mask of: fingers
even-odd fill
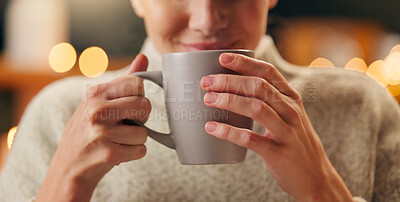
[[[275,111],[268,105],[262,101],[255,98],[244,97],[227,93],[207,93],[204,98],[204,102],[207,106],[227,110],[247,117],[251,118],[262,125],[270,130],[274,134],[287,134],[291,131],[286,131],[289,127]],[[281,136],[273,136],[272,138],[278,142],[282,142],[283,140]]]
[[[288,116],[292,107],[289,105],[290,99],[286,96],[282,95],[278,90],[264,79],[260,77],[252,76],[233,75],[225,74],[219,74],[217,75],[210,75],[202,78],[201,83],[202,87],[205,91],[224,92],[246,96],[254,97],[263,101],[269,105],[272,109],[276,111],[278,115],[286,121],[290,121],[290,117]]]
[[[138,126],[134,126],[118,125],[120,126],[114,127],[110,130],[106,131],[99,138],[108,140],[107,142],[103,147],[101,157],[105,163],[116,165],[120,164],[122,162],[126,162],[139,159],[145,156],[147,148],[144,144],[147,139],[147,132],[145,128]]]
[[[113,126],[120,123],[124,119],[137,120],[143,123],[147,121],[149,114],[151,110],[151,105],[150,101],[146,98],[141,96],[131,96],[133,97],[118,98],[120,99],[104,102],[99,105],[101,106],[94,106],[89,112],[89,117],[92,123],[112,125]]]
[[[148,66],[148,60],[146,56],[142,54],[138,54],[131,64],[127,71],[126,71],[124,75],[129,75],[135,72],[142,71],[146,71]]]
[[[207,133],[216,137],[220,139],[228,141],[240,146],[250,149],[257,153],[262,154],[260,153],[265,153],[265,150],[270,149],[277,146],[274,140],[267,138],[269,137],[262,136],[247,129],[238,128],[227,124],[216,122],[208,122],[205,127]]]
[[[128,145],[124,145],[115,143],[111,143],[106,147],[108,148],[104,149],[101,155],[104,162],[105,163],[109,164],[118,165],[123,162],[128,162],[130,161],[139,159],[144,157],[147,151],[147,149],[145,145],[133,145],[135,146]]]
[[[123,76],[115,79],[109,82],[96,85],[89,88],[86,93],[86,100],[92,99],[99,98],[110,100],[131,96],[144,96],[144,89],[143,80],[139,77],[131,75]]]
[[[227,92],[235,94],[245,95],[255,97],[265,101],[275,95],[279,95],[277,89],[270,84],[264,79],[259,77],[253,76],[247,76],[224,74],[218,74],[216,75],[212,75],[206,76],[202,78],[201,83],[202,88],[206,91]]]
[[[121,124],[116,127],[112,127],[111,131],[107,132],[107,139],[115,143],[123,145],[132,145],[130,146],[137,145],[141,145],[145,143],[147,139],[147,131],[144,127],[138,126],[129,126]]]
[[[124,97],[133,96],[144,96],[144,89],[143,80],[139,77],[131,75],[127,75],[129,76],[124,76],[116,79],[110,82],[105,84],[105,85],[109,85],[107,89],[104,93],[105,97],[109,100],[116,99]]]
[[[130,74],[137,71],[147,71],[148,62],[147,57],[141,54],[139,54],[132,63],[124,75],[118,78],[106,83],[95,85],[88,89],[86,94],[88,99],[94,98],[100,96],[110,100],[119,98],[123,97],[134,96],[144,96],[144,91],[143,80],[136,76]]]
[[[261,77],[267,81],[279,91],[285,95],[290,96],[296,95],[297,93],[288,83],[285,79],[274,66],[266,62],[255,59],[240,54],[226,53],[222,53],[219,59],[221,65],[227,68],[240,73],[244,75]]]

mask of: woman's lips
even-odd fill
[[[229,49],[233,48],[234,42],[230,41],[228,42],[212,42],[194,43],[181,43],[181,44],[186,51],[193,51],[210,50]]]

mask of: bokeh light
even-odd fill
[[[56,72],[59,73],[63,73],[68,71],[75,65],[77,56],[76,52],[74,48],[71,44],[67,43],[62,43],[55,45],[51,50],[49,54],[49,64],[52,69]]]
[[[400,84],[400,51],[393,51],[386,59],[385,61],[387,65],[386,64],[385,72],[388,77],[389,78],[388,83],[392,85],[396,85]]]
[[[333,68],[335,67],[333,63],[329,60],[325,58],[321,58],[322,57],[318,58],[315,58],[317,59],[313,60],[309,66],[311,68]]]
[[[347,62],[344,68],[347,70],[357,71],[366,73],[370,77],[377,81],[381,86],[385,88],[395,97],[396,97],[400,103],[400,44],[395,46],[391,49],[390,53],[385,60],[379,60],[374,62],[368,67],[366,63],[363,59],[356,57],[353,58]],[[311,62],[309,68],[335,68],[334,64],[329,60],[325,58],[320,57]]]
[[[12,128],[11,128],[8,133],[7,140],[7,145],[8,149],[10,149],[13,143],[14,139],[15,136],[17,131],[17,127],[16,126]]]
[[[362,72],[366,72],[368,68],[367,65],[363,59],[359,58],[353,58],[345,65],[345,69],[350,70],[352,70]]]
[[[386,87],[388,84],[388,79],[385,72],[385,67],[386,65],[384,61],[382,60],[378,60],[371,64],[367,70],[367,75],[376,80],[381,86]]]
[[[393,96],[394,97],[400,96],[400,85],[389,85],[387,88],[389,91]]]
[[[82,73],[84,75],[87,77],[97,77],[104,73],[107,69],[108,65],[108,57],[106,53],[102,48],[98,47],[92,47],[85,49],[82,53],[79,59],[79,66]]]

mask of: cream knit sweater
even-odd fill
[[[256,50],[256,58],[272,63],[302,95],[305,108],[314,127],[321,139],[328,156],[354,196],[359,196],[369,201],[400,201],[400,107],[389,94],[375,82],[363,74],[339,69],[309,69],[292,65],[282,59],[269,36],[264,36]],[[174,151],[156,142],[149,138],[147,142],[148,153],[143,159],[122,164],[112,169],[99,183],[92,197],[92,201],[274,201],[294,201],[291,197],[281,190],[266,168],[262,160],[254,153],[249,151],[244,163],[225,165],[189,166],[180,164]],[[88,86],[98,83],[109,81],[121,75],[124,70],[106,73],[102,77],[92,80],[81,77],[73,77],[56,82],[43,89],[33,100],[27,109],[19,125],[19,129],[0,178],[0,201],[10,202],[19,201],[28,201],[34,199],[40,187],[65,126],[81,100]],[[155,84],[145,81],[145,90],[152,103],[153,110],[165,110],[163,94]],[[150,70],[161,70],[161,58],[148,38],[141,51],[150,58]],[[152,112],[146,125],[160,132],[169,132],[166,118]],[[254,131],[262,133],[261,126],[255,122]],[[364,201],[360,197],[354,201]]]

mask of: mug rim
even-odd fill
[[[235,52],[241,52],[254,53],[254,50],[242,49],[219,49],[217,50],[206,50],[194,51],[190,51],[172,52],[163,54],[163,56],[175,55],[188,54],[192,54],[209,53],[215,53],[222,52],[220,53]]]

